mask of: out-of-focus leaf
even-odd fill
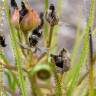
[[[86,59],[89,49],[88,44],[89,43],[88,40],[89,30],[92,25],[93,25],[94,15],[93,17],[94,11],[94,3],[93,5],[94,0],[92,0],[92,5],[90,10],[90,14],[87,26],[86,27],[84,32],[86,33],[84,37],[84,42],[83,47],[81,51],[80,57],[79,58],[77,62],[76,60],[77,65],[76,63],[74,67],[70,72],[69,73],[70,76],[67,77],[71,78],[70,77],[72,78],[70,80],[69,78],[69,83],[70,83],[67,90],[67,96],[72,96],[72,93],[74,89],[77,84],[78,77],[80,72],[80,70],[82,66],[82,65]],[[70,73],[71,71],[72,74],[70,75]]]
[[[57,11],[59,18],[62,12],[62,4],[63,6],[62,0],[58,0],[57,3]]]
[[[0,59],[4,61],[2,62],[5,62],[7,65],[8,63],[9,62],[4,53],[2,49],[0,47]]]
[[[9,9],[7,0],[4,0],[4,5],[6,13],[7,19],[9,26],[10,31],[10,35],[12,43],[13,50],[16,62],[16,65],[18,69],[18,73],[19,77],[18,75],[20,87],[22,95],[22,96],[26,96],[26,89],[23,75],[22,68],[21,55],[20,57],[21,53],[20,55],[19,45],[17,43],[16,34],[14,28],[11,23],[9,12]]]
[[[7,77],[9,87],[15,92],[16,90],[16,86],[17,88],[18,81],[16,77],[11,71],[6,69],[5,72],[5,74]]]

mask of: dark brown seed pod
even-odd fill
[[[35,35],[31,35],[29,38],[29,46],[31,47],[35,47],[38,43],[39,39],[38,36]]]
[[[64,48],[60,51],[59,55],[55,55],[51,54],[50,57],[51,55],[51,60],[54,64],[55,62],[55,64],[57,68],[58,73],[59,72],[63,72],[61,73],[66,72],[70,69],[70,57],[68,55],[67,49],[66,51]]]
[[[54,4],[50,4],[49,8],[46,13],[45,15],[46,19],[47,22],[52,26],[57,25],[59,21],[59,19],[56,13],[55,7]]]

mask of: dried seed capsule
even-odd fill
[[[35,29],[40,23],[40,19],[38,13],[34,10],[30,8],[30,9],[25,6],[24,2],[21,2],[21,5],[22,9],[20,11],[20,29],[25,33],[23,34],[28,34],[30,31]]]
[[[39,26],[38,24],[38,27],[33,30],[32,33],[33,35],[37,35],[39,37],[43,36],[42,35],[44,22],[43,13],[41,11],[40,15],[40,19],[41,21]]]
[[[37,45],[39,38],[35,35],[31,35],[29,38],[29,43],[30,47],[35,47]]]
[[[57,67],[57,71],[62,72],[62,73],[68,71],[70,68],[70,58],[69,58],[67,50],[64,49],[64,48],[60,51],[59,55],[55,55],[51,54],[50,56],[52,57],[52,62],[55,63],[56,67]]]
[[[46,13],[45,16],[48,23],[52,26],[57,25],[59,20],[58,16],[57,16],[54,4],[50,4],[49,8]]]

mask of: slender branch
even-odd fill
[[[93,57],[93,46],[92,37],[92,33],[90,32],[92,32],[90,28],[89,30],[89,61],[90,59],[89,63],[89,67],[90,65],[89,70],[89,84],[90,92],[90,96],[94,96],[94,91],[93,93],[94,87],[94,70]]]
[[[3,76],[3,65],[1,63],[0,68],[0,96],[1,96],[1,95],[3,92],[2,85],[3,87],[3,78],[2,80]]]
[[[83,81],[83,79],[84,81],[87,76],[88,76],[89,72],[88,70],[79,80],[77,84],[77,88]],[[96,58],[96,53],[93,58],[93,64],[95,64]]]
[[[47,47],[50,48],[51,46],[52,39],[54,26],[50,26],[49,39]]]
[[[18,71],[17,67],[13,66],[10,64],[5,64],[0,62],[0,66],[2,64],[4,68],[14,70],[16,71],[17,69]],[[28,73],[28,71],[24,68],[22,68],[22,70]]]
[[[89,74],[88,70],[79,80],[77,84],[77,88],[80,84],[81,86],[81,84],[85,79],[88,75]]]
[[[90,58],[90,62],[93,66],[93,62],[92,64],[93,60],[93,47],[92,36],[92,32],[90,28],[89,30],[89,52],[90,56],[89,54]]]
[[[34,96],[43,96],[43,95],[40,89],[38,88],[35,76],[31,76],[31,78],[29,74],[29,79],[31,86],[31,91]]]

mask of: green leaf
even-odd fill
[[[1,60],[3,60],[7,65],[8,63],[9,62],[4,53],[2,49],[0,47],[0,56]]]
[[[76,60],[76,63],[78,64],[75,64],[71,71],[70,71],[68,75],[69,75],[67,79],[68,80],[70,84],[68,86],[67,92],[67,96],[72,96],[72,94],[74,90],[75,86],[76,87],[79,75],[81,67],[83,66],[81,65],[85,63],[84,62],[86,59],[89,51],[89,47],[87,46],[89,46],[88,42],[89,44],[88,40],[89,30],[92,25],[93,25],[94,15],[93,17],[94,9],[92,6],[93,6],[92,4],[90,11],[91,9],[90,14],[87,26],[86,27],[84,33],[85,34],[84,38],[84,42],[83,47],[81,51],[79,59]],[[76,55],[75,52],[74,54]]]
[[[15,93],[16,89],[18,82],[16,77],[11,71],[6,69],[5,72],[5,74],[7,77],[9,87],[10,87]]]

